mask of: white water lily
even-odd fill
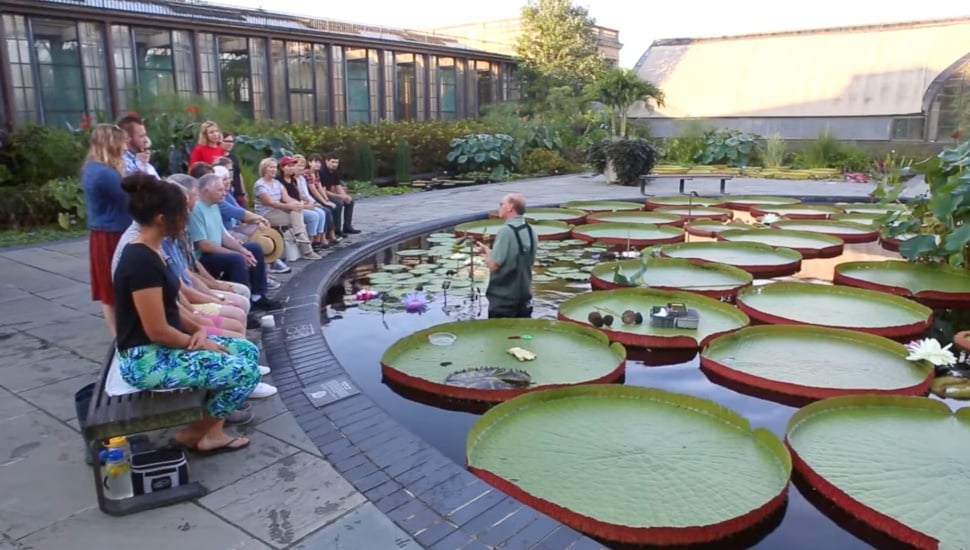
[[[927,338],[908,343],[905,346],[910,353],[907,357],[908,360],[915,361],[925,360],[936,366],[947,366],[956,363],[956,357],[950,349],[952,344],[941,346],[940,342],[932,338]]]
[[[761,224],[765,225],[769,225],[778,221],[782,218],[776,214],[772,213],[767,213],[762,216],[761,220]]]

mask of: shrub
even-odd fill
[[[766,140],[764,156],[764,167],[776,168],[783,165],[785,156],[785,141],[779,133],[775,133]]]
[[[728,129],[718,129],[708,132],[705,136],[706,144],[703,152],[693,159],[702,164],[727,164],[742,167],[750,166],[753,160],[760,152],[759,137],[754,134]]]
[[[512,171],[513,167],[520,162],[520,147],[511,136],[504,134],[470,134],[460,138],[453,139],[450,144],[451,150],[447,155],[446,160],[456,166],[459,173],[473,171],[488,171],[500,176]]]
[[[57,222],[64,229],[69,229],[73,226],[83,225],[86,220],[86,203],[79,177],[70,177],[51,180],[44,187],[49,196],[60,206],[61,210],[57,216]]]
[[[10,134],[6,145],[0,153],[0,162],[6,169],[0,171],[0,185],[31,185],[40,186],[52,179],[78,173],[86,152],[85,147],[75,134],[68,130],[54,127],[29,124],[19,128]]]
[[[555,151],[547,149],[530,149],[524,153],[520,162],[516,168],[518,172],[525,174],[557,174],[569,172],[572,168],[571,164],[560,154]]]
[[[59,205],[51,196],[47,186],[23,185],[15,187],[7,187],[0,195],[0,228],[23,228],[47,225],[58,219]]]
[[[406,184],[411,183],[412,179],[411,164],[411,156],[410,149],[407,142],[403,139],[398,141],[395,151],[394,163],[395,169],[395,181],[400,184]]]
[[[637,183],[639,176],[650,172],[656,164],[656,152],[652,145],[645,139],[624,139],[622,140],[605,140],[594,145],[590,148],[587,159],[596,173],[604,173],[609,161],[616,176],[617,182],[623,185],[632,185]]]
[[[842,145],[834,134],[829,131],[825,131],[814,140],[807,145],[802,155],[802,162],[805,168],[828,168],[837,167],[839,161],[843,156],[843,149]]]
[[[356,168],[353,179],[368,182],[373,182],[376,173],[374,153],[368,141],[362,141],[356,145]]]

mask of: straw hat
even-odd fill
[[[280,233],[274,229],[258,229],[250,238],[250,242],[260,245],[263,251],[265,262],[270,263],[280,259],[284,253],[284,242]]]

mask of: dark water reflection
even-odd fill
[[[351,307],[343,311],[330,311],[324,333],[335,354],[357,383],[391,415],[408,428],[460,464],[464,464],[464,455],[467,433],[484,407],[466,402],[444,402],[440,398],[389,386],[380,377],[380,359],[383,351],[395,341],[416,331],[438,324],[479,315],[479,303],[466,303],[461,311],[443,312],[440,298],[431,302],[429,311],[419,315],[401,312],[387,313],[364,311]],[[783,437],[787,423],[795,408],[735,391],[714,383],[700,370],[697,356],[637,351],[627,363],[625,384],[652,387],[711,399],[743,415],[755,427],[764,427]],[[711,548],[807,549],[826,548],[852,550],[872,547],[841,527],[812,504],[794,486],[790,486],[787,508],[782,515],[768,519],[762,527],[733,542],[722,541]],[[832,266],[842,261],[887,257],[888,253],[872,244],[847,246],[846,254],[834,260],[814,260],[807,262],[799,277],[830,279]],[[590,290],[588,284],[557,282],[537,284],[536,317],[555,318],[556,304],[573,294]],[[449,297],[449,304],[460,304],[468,289],[458,289]],[[357,278],[366,272],[367,266],[363,266],[356,271]],[[349,276],[345,291],[350,292],[353,276]],[[405,243],[400,248],[412,248],[416,243]],[[482,306],[480,315],[484,317],[488,306]],[[381,261],[393,261],[389,255]]]

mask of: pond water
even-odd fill
[[[441,276],[464,261],[458,257],[433,260],[417,255],[416,250],[440,247],[450,243],[442,233],[402,243],[363,262],[344,276],[344,284],[331,289],[324,317],[324,334],[334,353],[358,385],[398,421],[463,466],[467,433],[480,414],[453,409],[469,406],[465,403],[444,401],[391,386],[382,380],[380,360],[385,349],[397,340],[419,330],[455,320],[487,317],[487,302],[474,290],[483,284],[470,281],[467,272],[451,275],[447,291],[441,290]],[[625,384],[647,386],[703,397],[717,402],[745,416],[754,427],[766,427],[783,438],[788,419],[798,409],[728,389],[709,380],[700,369],[697,355],[632,350],[626,368]],[[766,548],[837,548],[847,550],[872,547],[843,529],[804,498],[800,491],[792,486],[786,511],[769,533],[752,536],[759,541],[739,543],[741,547]],[[588,269],[607,254],[605,248],[582,243],[557,247],[541,244],[545,266],[536,269],[535,318],[556,319],[557,305],[574,294],[591,291],[588,282],[580,280]],[[386,303],[381,313],[379,300],[356,304],[352,294],[361,287],[389,290],[413,285],[414,273],[429,292],[428,310],[420,314],[409,313]],[[875,243],[845,245],[845,252],[837,258],[805,260],[793,280],[831,280],[835,266],[846,261],[898,258]],[[417,264],[432,262],[434,269],[422,266],[409,275]],[[688,235],[690,241],[711,240]],[[387,275],[372,275],[383,270]]]

